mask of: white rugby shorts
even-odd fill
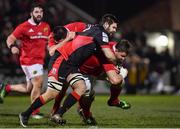
[[[31,65],[21,65],[22,68],[26,76],[26,81],[30,81],[30,79],[34,78],[34,77],[43,75],[43,65],[41,64],[35,64]]]

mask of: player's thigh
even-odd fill
[[[74,74],[69,74],[67,78],[67,82],[69,82],[70,86],[78,93],[81,95],[85,93],[86,89],[86,85],[83,75],[79,73],[72,73]]]
[[[43,65],[41,64],[35,64],[31,65],[28,65],[30,66],[24,65],[21,66],[26,76],[27,81],[28,80],[30,80],[35,79],[33,80],[38,81],[42,82],[43,80],[43,73],[44,75],[43,69]]]

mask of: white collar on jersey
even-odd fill
[[[28,22],[32,25],[37,25],[31,18],[27,20],[29,21]],[[39,26],[41,23],[40,21]]]
[[[114,53],[116,50],[115,46],[116,46],[114,43],[113,48],[112,46]]]

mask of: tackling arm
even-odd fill
[[[64,45],[69,41],[75,37],[75,32],[68,32],[68,33],[65,39],[59,42],[57,42],[59,43],[48,48],[49,50],[49,52],[50,56],[54,55],[55,50],[60,47]]]
[[[107,59],[114,64],[116,64],[116,58],[114,54],[110,48],[102,48],[102,50]]]

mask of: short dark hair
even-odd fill
[[[119,20],[116,18],[117,17],[112,14],[106,14],[104,15],[103,15],[102,19],[101,17],[100,25],[103,25],[106,21],[109,25],[110,24],[116,23],[119,24]]]
[[[117,43],[115,47],[116,48],[118,52],[126,52],[124,53],[129,54],[130,49],[132,48],[132,44],[127,40],[125,39],[121,39],[123,40],[119,40],[121,41]]]
[[[62,39],[65,39],[67,35],[67,31],[68,32],[66,28],[62,26],[56,26],[53,30],[53,34],[54,40],[58,41]]]
[[[43,9],[44,11],[44,7],[41,3],[37,2],[33,2],[31,5],[30,12],[33,12],[34,8],[38,7]]]

